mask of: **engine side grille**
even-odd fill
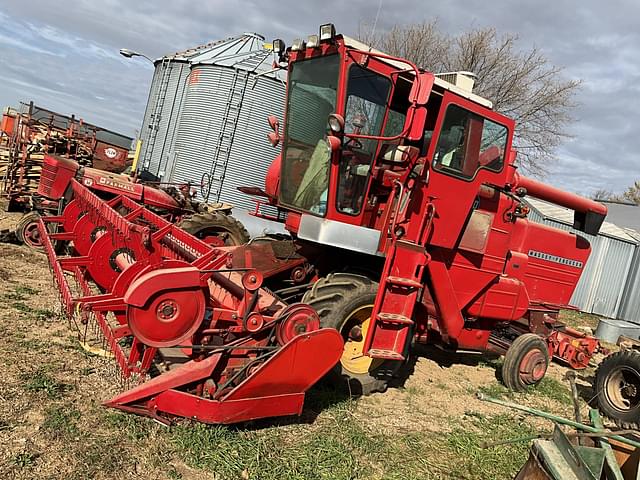
[[[59,169],[58,164],[48,163],[50,162],[44,162],[42,168],[40,181],[37,192],[40,195],[50,198],[51,196],[53,185]]]

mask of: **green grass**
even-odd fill
[[[126,474],[131,466],[131,458],[128,458],[126,450],[122,447],[122,439],[118,437],[104,439],[87,436],[85,435],[81,440],[83,445],[78,449],[77,456],[81,467],[80,471],[75,471],[74,479],[91,480],[98,477],[103,478],[126,478]]]
[[[561,310],[559,317],[559,320],[563,322],[569,326],[574,328],[581,327],[588,327],[594,330],[596,329],[599,321],[599,316],[595,315],[572,310]]]
[[[62,382],[58,381],[49,374],[46,367],[42,367],[33,372],[23,374],[21,378],[25,383],[24,387],[28,392],[43,393],[50,399],[57,399],[62,397],[64,393],[72,390],[73,386]]]
[[[297,434],[287,435],[288,430],[274,427],[263,430],[237,430],[223,426],[208,426],[201,424],[184,424],[172,429],[170,440],[176,455],[187,464],[193,467],[207,470],[224,479],[244,478],[265,480],[286,478],[291,479],[350,479],[368,473],[370,469],[363,460],[367,459],[366,449],[360,456],[357,452],[365,447],[371,447],[370,439],[352,422],[341,418],[332,428],[310,433],[297,428]]]
[[[45,412],[45,418],[42,427],[49,437],[58,439],[71,438],[76,436],[80,433],[76,423],[80,417],[80,412],[74,406],[65,404],[66,405],[54,405],[47,408]]]
[[[25,302],[39,293],[39,290],[25,285],[15,285],[12,292],[9,292],[3,295],[3,299],[15,309],[21,313],[26,315],[35,316],[37,320],[42,321],[56,317],[56,313],[52,310],[39,308],[30,306]]]
[[[428,478],[425,474],[429,467],[423,455],[428,450],[427,435],[401,434],[389,436],[366,426],[355,415],[355,402],[343,399],[326,408],[322,420],[318,419],[314,424],[273,425],[266,422],[260,422],[253,428],[214,426],[187,422],[172,428],[168,433],[174,454],[179,460],[192,467],[207,470],[220,479],[307,479],[404,478]],[[316,398],[315,402],[321,403],[331,398],[330,394],[320,392],[321,399]]]
[[[550,377],[547,376],[536,386],[527,391],[533,395],[542,396],[556,401],[561,404],[571,406],[573,403],[569,387],[566,385]]]
[[[151,425],[147,419],[133,415],[111,410],[106,410],[104,417],[104,422],[111,428],[125,433],[132,440],[140,440],[148,437],[151,430]]]
[[[14,289],[15,293],[19,295],[31,296],[35,295],[39,293],[39,290],[25,285],[17,285]]]
[[[488,443],[539,434],[533,427],[517,418],[506,414],[491,416],[476,414],[469,417],[467,422],[461,425],[456,425],[447,439],[448,446],[459,460],[451,465],[450,478],[506,479],[512,478],[525,462],[530,442],[521,442],[489,448],[483,448],[483,443]]]
[[[491,397],[499,399],[514,399],[514,393],[502,384],[496,381],[489,384],[488,385],[484,385],[478,388],[479,392]],[[470,391],[469,393],[474,393]]]
[[[517,403],[527,403],[527,399],[532,397],[545,398],[553,400],[563,405],[573,405],[570,391],[568,386],[546,375],[538,385],[527,388],[524,392],[516,394],[497,381],[480,387],[478,391],[488,396],[499,399],[522,400]]]
[[[344,398],[332,390],[314,389],[300,423],[297,419],[263,420],[244,425],[225,426],[183,421],[170,428],[164,428],[147,419],[112,411],[105,411],[100,421],[122,445],[156,445],[156,449],[145,449],[145,459],[160,468],[168,478],[180,478],[180,473],[173,465],[177,462],[208,473],[220,480],[252,479],[267,480],[284,479],[388,479],[392,480],[458,478],[464,479],[511,478],[527,459],[528,442],[487,449],[481,449],[483,442],[509,439],[537,433],[526,422],[506,414],[489,417],[472,413],[450,420],[451,432],[432,433],[419,428],[381,428],[371,421],[354,400]],[[117,458],[103,458],[105,471],[117,468]],[[93,455],[88,451],[80,455],[85,457]],[[323,412],[317,419],[314,412]]]
[[[171,479],[178,480],[182,479],[182,475],[172,466],[170,466],[170,468],[166,473],[168,478]]]
[[[24,469],[29,468],[34,466],[39,456],[38,454],[32,452],[28,452],[24,451],[26,452],[21,452],[17,454],[13,457],[12,462],[16,467],[20,469]]]
[[[34,316],[37,320],[42,321],[57,317],[56,316],[56,313],[51,310],[32,307],[21,301],[11,303],[12,307],[22,313],[27,315]]]
[[[30,297],[35,295],[39,293],[39,290],[23,285],[16,285],[13,290],[13,292],[6,293],[4,296],[4,299],[9,300],[23,301],[28,299]]]

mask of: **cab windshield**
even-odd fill
[[[327,131],[327,117],[336,110],[336,101],[339,73],[339,56],[335,54],[294,63],[291,67],[286,117],[285,134],[282,156],[282,174],[280,186],[280,203],[324,216],[326,212],[330,161],[330,151],[324,138]]]

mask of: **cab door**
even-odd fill
[[[511,144],[514,122],[506,117],[458,96],[447,91],[444,95],[436,124],[428,150],[427,157],[430,161],[430,177],[428,181],[427,194],[435,207],[432,233],[429,243],[435,246],[451,249],[456,246],[468,219],[474,208],[481,184],[504,186],[504,174],[505,164]]]

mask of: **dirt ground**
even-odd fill
[[[483,425],[492,425],[492,419],[509,419],[506,427],[497,433],[517,438],[517,428],[523,424],[536,431],[551,429],[549,422],[528,417],[475,398],[478,391],[501,396],[508,395],[497,380],[498,361],[473,354],[453,355],[430,349],[421,350],[404,385],[373,396],[335,404],[311,398],[302,420],[235,429],[185,424],[171,431],[152,422],[104,409],[100,404],[120,391],[118,376],[108,360],[86,354],[80,347],[75,333],[60,315],[57,294],[44,255],[23,246],[0,244],[0,414],[0,478],[294,478],[289,472],[301,472],[296,478],[359,478],[366,470],[368,478],[504,478],[526,460],[526,445],[520,448],[504,469],[493,472],[494,465],[480,465],[485,460],[475,443]],[[573,412],[562,365],[551,364],[545,389],[538,393],[509,395],[509,399],[571,418]],[[301,449],[292,459],[273,458],[272,467],[254,465],[255,455],[243,456],[242,448],[263,448],[265,458],[273,454],[263,447],[275,438],[296,448],[306,438],[315,449],[312,477],[305,474]],[[355,462],[352,473],[343,475],[334,465],[318,465],[316,457],[328,445],[321,439],[334,438],[337,421],[340,428],[360,432],[346,439],[341,431],[335,454]],[[423,463],[403,470],[401,456],[397,456],[398,470],[387,461],[380,461],[364,441],[405,442],[401,454],[412,460],[424,455]],[[224,465],[229,456],[211,457],[223,440],[239,447],[234,466]],[[583,398],[590,396],[588,382],[580,379]],[[492,453],[498,463],[507,450]],[[199,450],[197,442],[216,437]],[[290,470],[277,470],[280,461]],[[592,368],[581,374],[588,380]],[[449,461],[456,467],[447,473]]]

